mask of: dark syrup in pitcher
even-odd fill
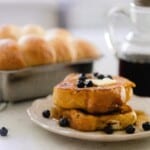
[[[119,59],[119,75],[123,76],[127,78],[136,83],[136,88],[134,88],[134,92],[136,95],[143,96],[150,96],[150,63],[145,63],[131,62],[121,59]]]

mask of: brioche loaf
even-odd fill
[[[14,25],[8,24],[9,25],[4,25],[0,26],[0,39],[2,39],[5,38],[3,39],[8,38],[16,40],[21,36],[21,29],[18,27]]]
[[[20,69],[26,67],[26,64],[23,58],[23,56],[18,46],[16,41],[9,39],[2,39],[4,40],[0,40],[0,69],[3,70],[9,70],[10,68],[13,69]]]
[[[72,41],[72,37],[70,33],[65,30],[61,29],[55,29],[53,30],[48,32],[47,36],[46,34],[46,39],[51,46],[52,44],[52,47],[54,47],[56,54],[56,58],[57,60],[55,61],[60,62],[65,62],[70,61],[70,62],[75,60],[76,59],[76,55],[73,45]]]
[[[25,25],[22,29],[22,35],[26,35],[31,34],[38,36],[43,36],[45,33],[44,29],[40,26],[38,25],[29,24]]]
[[[20,51],[22,54],[26,63],[27,63],[27,66],[32,66],[44,64],[50,64],[55,62],[56,58],[54,51],[51,45],[47,45],[49,44],[42,38],[34,35],[25,35],[27,36],[23,36],[19,39],[18,43],[19,45]]]
[[[18,27],[14,25],[3,25],[1,26],[0,27],[0,41],[6,39],[10,39],[6,41],[8,42],[0,42],[0,56],[2,55],[3,55],[3,57],[1,57],[0,58],[0,65],[2,70],[7,70],[20,69],[26,67],[34,66],[39,65],[56,63],[71,62],[76,62],[82,59],[84,60],[85,59],[89,58],[94,59],[98,57],[99,55],[95,47],[90,44],[90,43],[83,40],[77,40],[73,37],[71,33],[64,29],[57,29],[45,30],[41,27],[37,25],[26,25],[23,27]],[[4,53],[4,48],[2,47],[5,47],[5,53],[9,51],[9,54],[5,54],[5,58],[4,60],[4,55],[1,53]],[[20,61],[11,60],[14,58],[20,58]],[[15,43],[15,47],[16,51],[10,50],[14,48],[14,45],[11,43]],[[9,47],[7,51],[7,47]],[[8,61],[12,63],[8,63],[8,62]]]
[[[77,84],[80,74],[70,74],[60,83],[55,86],[54,89],[53,94],[53,98],[54,104],[62,108],[67,109],[81,109],[86,111],[92,114],[102,113],[106,113],[111,112],[117,110],[120,106],[124,104],[131,98],[132,94],[132,89],[135,85],[134,83],[122,77],[115,76],[112,78],[116,80],[116,83],[107,85],[89,87],[79,88],[78,89]],[[90,79],[92,78],[92,74],[87,75]]]
[[[91,58],[98,58],[99,55],[97,51],[94,50],[97,49],[93,46],[95,45],[93,45],[89,42],[85,40],[81,39],[75,39],[74,41],[76,53],[77,53],[77,58],[80,59],[84,59],[85,57],[90,59]]]

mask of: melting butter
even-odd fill
[[[99,86],[104,85],[115,84],[116,82],[116,80],[115,79],[105,78],[103,79],[90,79],[93,83],[94,85]]]

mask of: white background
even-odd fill
[[[111,8],[115,7],[120,4],[123,5],[127,4],[133,0],[0,0],[0,24],[7,23],[25,24],[30,23],[35,23],[40,24],[46,27],[50,27],[59,26],[59,21],[58,21],[60,9],[61,7],[61,11],[65,11],[65,17],[63,21],[65,20],[67,27],[72,28],[100,28],[105,25],[107,15]],[[60,8],[60,4],[62,4],[61,6]]]

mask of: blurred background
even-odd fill
[[[63,27],[71,29],[100,29],[104,27],[105,27],[107,15],[109,10],[113,7],[120,5],[128,4],[131,0],[0,0],[0,24],[7,23],[12,23],[20,25],[28,24],[29,23],[33,23],[41,25],[47,28],[56,27]]]

